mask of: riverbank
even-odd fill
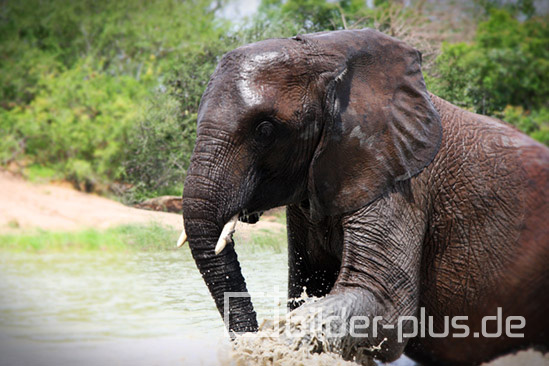
[[[29,250],[66,250],[83,249],[87,250],[138,249],[170,249],[174,247],[179,233],[183,227],[183,220],[180,214],[145,210],[126,206],[118,202],[99,196],[78,191],[67,184],[59,183],[32,183],[6,171],[0,171],[0,248]],[[238,244],[245,243],[260,247],[271,247],[278,251],[285,246],[285,233],[284,216],[266,215],[257,223],[253,225],[238,223],[235,240]]]

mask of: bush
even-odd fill
[[[129,143],[125,150],[126,158],[122,166],[125,173],[125,181],[131,184],[131,188],[123,192],[126,202],[138,202],[151,196],[166,195],[180,195],[183,180],[190,155],[195,134],[191,131],[183,133],[186,126],[196,123],[196,114],[186,114],[183,120],[179,115],[180,104],[173,96],[165,92],[157,92],[156,96],[151,99],[141,120],[129,130]]]
[[[516,20],[508,10],[492,9],[490,19],[479,24],[474,42],[468,43],[444,44],[441,53],[436,60],[435,72],[427,78],[428,87],[436,94],[455,104],[478,113],[492,115],[503,118],[540,141],[547,143],[545,133],[548,120],[547,115],[549,96],[549,26],[546,18],[534,17],[522,22]]]
[[[501,117],[506,121],[512,124],[535,139],[549,146],[549,108],[543,108],[531,112],[523,109],[523,107],[507,106],[504,110]]]
[[[526,0],[517,7],[499,6],[499,0],[483,0],[482,7],[491,16],[480,24],[473,42],[445,44],[438,58],[440,40],[449,34],[462,33],[469,23],[460,21],[462,29],[445,20],[452,12],[442,6],[438,12],[426,8],[435,5],[421,2],[419,8],[377,0],[372,8],[365,7],[362,0],[327,1],[323,0],[262,0],[258,14],[239,28],[217,18],[214,13],[225,2],[214,0],[181,1],[165,0],[140,1],[72,0],[29,0],[3,3],[0,27],[0,165],[17,163],[29,177],[48,177],[71,180],[80,189],[103,191],[109,188],[129,203],[160,194],[179,194],[195,140],[196,116],[201,96],[220,56],[239,45],[267,38],[292,36],[298,33],[349,28],[374,27],[412,44],[423,52],[425,77],[431,91],[456,104],[475,111],[502,117],[547,144],[549,85],[549,29],[546,19],[536,18]],[[512,15],[518,12],[525,15],[527,20],[520,22]]]
[[[82,189],[102,190],[120,180],[138,185],[133,191],[147,189],[154,193],[174,184],[173,176],[185,170],[165,171],[174,167],[170,156],[179,151],[177,166],[182,166],[190,153],[180,148],[193,139],[194,123],[189,117],[199,101],[201,90],[214,66],[214,59],[204,63],[203,44],[217,43],[227,28],[225,23],[215,19],[215,4],[212,0],[184,1],[160,0],[137,2],[130,0],[113,1],[101,0],[55,0],[46,2],[31,0],[3,4],[0,22],[0,96],[2,101],[0,105],[0,162],[4,165],[14,161],[24,166],[46,166],[58,172],[57,178],[70,180]],[[180,108],[173,107],[173,98],[180,97],[171,86],[176,65],[187,64],[187,60],[195,60],[186,71],[189,76],[182,87],[189,96]],[[147,138],[139,134],[151,126],[158,132]],[[150,167],[156,167],[145,176],[141,172]],[[145,154],[160,154],[145,160]],[[179,111],[190,110],[186,116]],[[156,174],[159,179],[155,180],[149,177]]]
[[[63,72],[42,75],[37,82],[37,92],[34,98],[28,105],[16,107],[9,111],[4,111],[5,118],[2,124],[7,133],[7,146],[3,147],[4,155],[17,153],[17,141],[24,141],[25,153],[35,164],[52,167],[79,186],[90,189],[99,182],[120,179],[123,173],[122,167],[123,155],[120,150],[127,142],[127,129],[140,114],[140,103],[147,94],[147,88],[133,78],[126,76],[110,76],[80,64]]]
[[[135,202],[158,195],[181,195],[182,186],[196,137],[197,112],[202,94],[221,56],[238,45],[238,37],[225,36],[213,40],[205,47],[175,58],[171,67],[165,78],[165,84],[159,86],[148,102],[144,115],[129,130],[129,142],[125,152],[126,159],[124,163],[125,181],[131,184],[131,188],[124,193],[124,201]]]

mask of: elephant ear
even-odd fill
[[[420,68],[421,54],[405,43],[370,29],[313,34],[299,38],[318,54],[322,54],[321,61],[324,67],[321,77],[326,93],[324,109],[324,129],[310,167],[309,182],[311,213],[318,218],[352,211],[364,206],[381,196],[399,181],[407,180],[420,172],[431,162],[438,151],[442,136],[442,129],[439,116],[430,99]]]

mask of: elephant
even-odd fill
[[[202,96],[197,115],[197,137],[184,184],[183,201],[184,230],[178,244],[188,241],[191,253],[219,311],[231,335],[258,331],[257,319],[250,296],[233,297],[225,304],[224,293],[248,293],[231,234],[237,219],[254,223],[262,211],[286,205],[288,238],[288,306],[292,313],[306,310],[309,305],[296,300],[304,289],[309,296],[323,297],[313,304],[329,314],[343,315],[342,325],[352,320],[378,317],[383,327],[378,333],[344,334],[326,343],[348,359],[362,351],[382,361],[392,361],[404,354],[421,364],[474,365],[526,347],[546,347],[549,343],[549,318],[545,313],[549,299],[549,207],[546,194],[549,190],[549,149],[502,121],[463,110],[427,91],[421,68],[421,53],[404,42],[372,29],[312,33],[289,38],[264,40],[229,51],[220,60]],[[460,330],[461,336],[416,335],[400,340],[395,325],[403,317],[408,331],[415,325],[407,319],[422,315],[431,320],[432,329],[440,333],[449,318],[467,319],[468,332]],[[500,332],[484,318],[497,315],[514,333]],[[484,326],[496,336],[479,336]]]

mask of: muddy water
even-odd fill
[[[49,253],[45,254],[0,252],[0,366],[129,365],[250,365],[245,359],[231,352],[220,318],[209,294],[190,256],[189,249],[148,253]],[[241,263],[260,321],[285,312],[285,298],[287,279],[287,253],[274,253],[267,250],[254,252],[239,250]],[[258,344],[243,344],[240,348],[253,355],[259,364],[267,364],[271,354],[283,354],[287,366],[299,361],[306,365],[344,365],[342,361],[327,355],[315,356],[311,359],[300,353],[277,349],[277,345],[263,341]],[[549,365],[549,357],[531,351],[495,360],[491,365],[498,366],[523,365]],[[407,366],[414,363],[404,357],[392,365]],[[272,293],[278,290],[278,298]]]
[[[219,363],[220,356],[228,347],[221,319],[187,249],[179,251],[144,253],[8,253],[0,252],[0,365],[98,365],[102,364],[139,365],[210,365]],[[239,255],[250,292],[255,292],[254,303],[260,319],[271,316],[276,311],[284,312],[284,297],[276,301],[271,294],[277,285],[281,295],[285,295],[287,279],[286,254],[268,252],[256,253],[244,251]]]

